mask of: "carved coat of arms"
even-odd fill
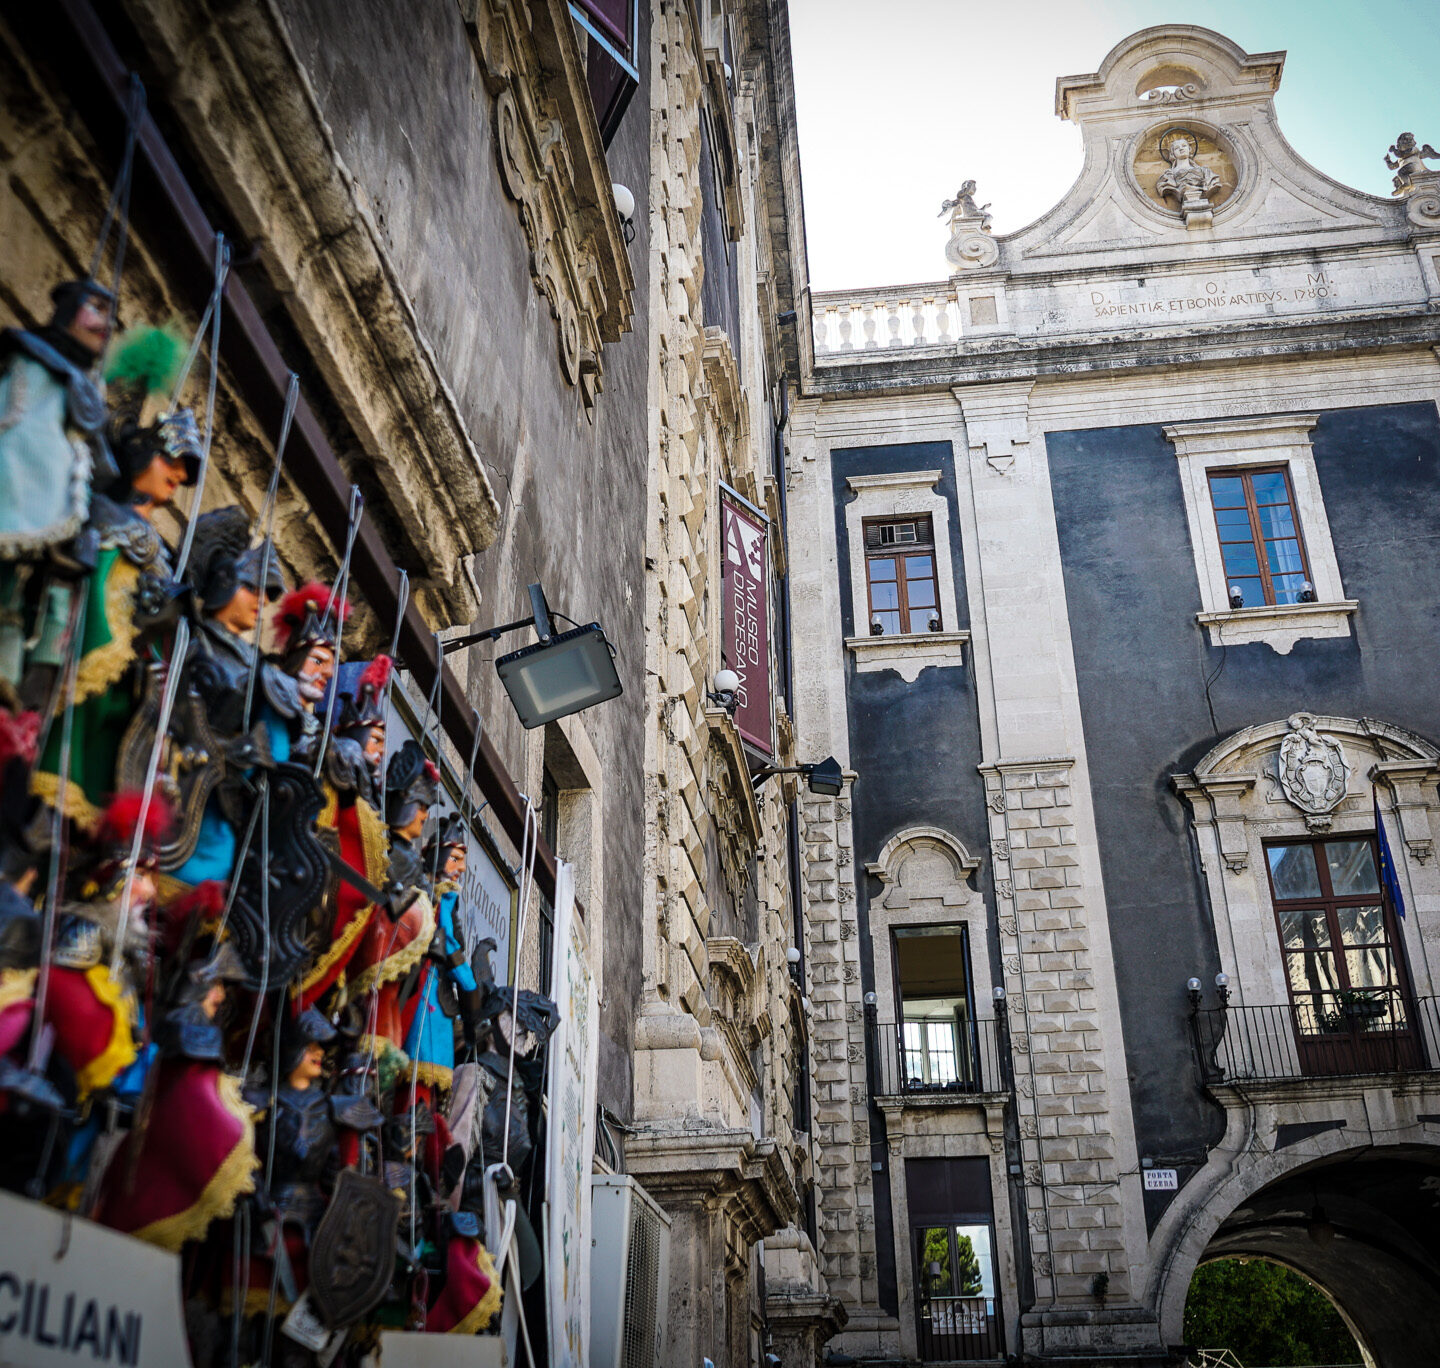
[[[1315,725],[1314,715],[1298,712],[1288,719],[1289,730],[1281,742],[1277,763],[1277,774],[1282,791],[1288,800],[1308,816],[1319,817],[1331,813],[1344,797],[1347,789],[1348,769],[1341,747],[1334,739],[1320,734]]]

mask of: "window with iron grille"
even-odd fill
[[[1232,607],[1306,603],[1312,593],[1309,568],[1288,471],[1280,466],[1262,469],[1213,470],[1206,472]],[[1233,601],[1237,589],[1242,600],[1238,606]]]
[[[930,515],[917,515],[906,518],[865,520],[864,529],[870,634],[893,635],[940,631],[943,627],[938,598],[933,524]]]

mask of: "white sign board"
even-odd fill
[[[0,1363],[9,1368],[47,1368],[95,1363],[137,1368],[188,1368],[191,1362],[183,1332],[179,1258],[155,1246],[11,1194],[0,1192]]]
[[[556,880],[553,995],[559,1011],[559,1025],[549,1044],[547,1190],[549,1195],[546,1275],[549,1309],[550,1361],[552,1368],[589,1368],[591,1196],[598,1059],[598,1003],[584,926],[575,914],[574,871],[571,865],[558,860]]]
[[[1177,1170],[1173,1169],[1161,1169],[1153,1168],[1143,1170],[1144,1190],[1149,1191],[1171,1191],[1178,1190]]]

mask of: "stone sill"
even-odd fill
[[[983,1109],[1001,1104],[1008,1104],[1010,1097],[1008,1090],[977,1092],[930,1092],[917,1090],[898,1093],[877,1093],[873,1095],[875,1103],[884,1111],[896,1111],[909,1108],[925,1110],[960,1108]]]
[[[914,682],[922,670],[932,666],[959,666],[964,664],[964,649],[971,636],[969,631],[932,632],[846,638],[844,645],[855,657],[858,671],[862,673],[886,669],[896,670],[906,682]]]
[[[1346,637],[1350,635],[1350,618],[1359,608],[1357,600],[1340,600],[1327,603],[1268,605],[1196,614],[1196,622],[1206,628],[1212,645],[1238,645],[1263,642],[1282,655],[1288,654],[1298,640]]]

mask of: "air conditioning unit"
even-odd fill
[[[634,1178],[624,1175],[593,1175],[592,1180],[591,1325],[591,1368],[664,1368],[662,1359],[667,1325],[670,1218]]]

